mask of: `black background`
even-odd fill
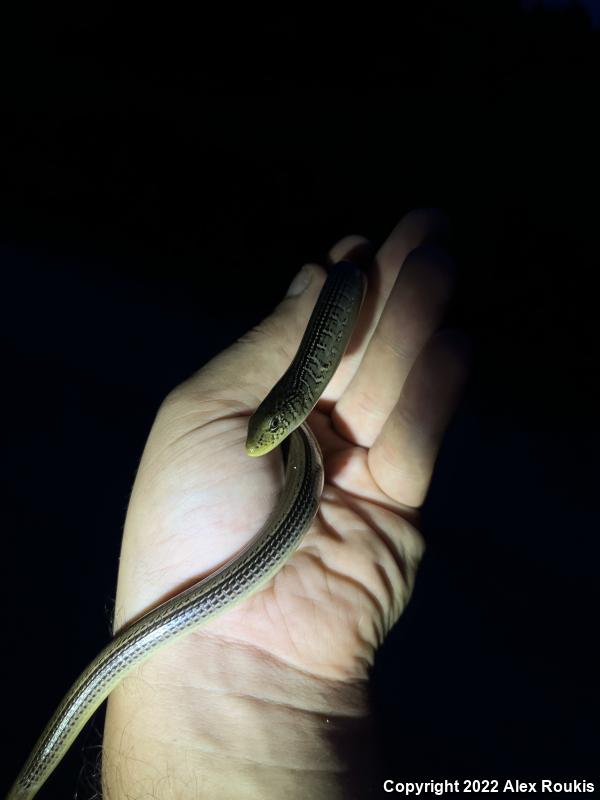
[[[62,694],[108,638],[120,538],[132,480],[155,413],[165,393],[269,312],[303,262],[323,259],[330,245],[345,234],[360,233],[380,244],[401,215],[415,206],[440,206],[451,216],[459,277],[447,324],[464,329],[474,342],[474,366],[467,392],[440,455],[422,522],[429,547],[411,604],[379,654],[372,687],[388,775],[396,780],[467,777],[595,780],[599,747],[598,721],[598,408],[597,353],[599,32],[581,7],[550,8],[506,2],[461,2],[426,2],[330,13],[297,6],[274,15],[227,7],[221,14],[170,10],[114,13],[98,3],[61,10],[22,9],[1,25],[0,234],[2,369],[3,734],[3,781],[7,787]],[[91,797],[99,738],[100,717],[78,742],[40,797]]]

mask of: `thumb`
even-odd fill
[[[292,361],[326,278],[326,272],[319,264],[307,263],[299,271],[291,282],[284,297],[270,314],[239,339],[238,343],[245,349],[246,362],[252,368],[260,392],[270,389]]]
[[[320,267],[315,264],[305,264],[299,271],[293,279],[288,288],[284,299],[298,297],[303,294],[310,284],[315,275],[315,272],[324,272]]]

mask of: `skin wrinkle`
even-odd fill
[[[262,766],[304,770],[311,768],[300,767],[289,761],[274,760],[268,761],[256,756],[241,755],[235,750],[229,749],[230,740],[227,734],[228,726],[236,726],[236,720],[228,717],[227,707],[225,707],[225,713],[221,715],[222,721],[220,729],[214,730],[209,738],[206,734],[200,738],[185,744],[178,739],[177,746],[214,757],[232,759],[258,764]],[[318,728],[311,723],[315,722],[322,723],[325,718],[329,720],[327,732],[348,733],[353,727],[362,726],[364,717],[345,717],[341,715],[329,712],[303,712],[298,716],[298,709],[290,707],[294,714],[294,729],[299,733],[308,723],[307,732],[316,732]],[[154,732],[154,728],[149,725],[144,728],[144,738],[151,742],[162,742],[160,734]],[[243,696],[242,700],[247,700],[252,705],[264,706],[265,700]],[[268,703],[268,707],[275,708],[277,714],[287,713],[289,707]],[[277,723],[277,718],[273,719],[269,717],[264,724],[269,727]],[[180,722],[177,728],[178,732],[186,731],[185,725]],[[184,708],[188,717],[191,707],[188,703]],[[206,713],[211,714],[213,709],[207,708]],[[212,739],[212,745],[207,739]]]
[[[321,692],[329,697],[333,694],[337,697],[337,704],[350,693],[354,696],[350,705],[358,702],[364,689],[364,685],[362,679],[339,680],[321,676],[317,676],[313,673],[302,669],[273,652],[266,652],[261,648],[246,641],[220,635],[218,643],[221,647],[221,641],[236,648],[241,651],[242,655],[253,657],[259,661],[263,660],[268,668],[282,673],[281,677],[287,682],[291,680],[300,680],[311,689],[311,695],[315,690],[315,679],[321,688]],[[205,629],[197,632],[196,636],[201,640],[211,642],[214,637]]]
[[[380,616],[384,616],[383,606],[382,602],[371,589],[368,589],[360,579],[333,569],[322,552],[317,552],[317,548],[313,548],[312,551],[307,548],[302,551],[303,555],[324,567],[326,579],[329,576],[334,576],[342,581],[351,585],[364,596],[368,598]]]
[[[427,473],[426,469],[416,464],[414,460],[408,464],[404,462],[405,466],[401,467],[398,461],[396,450],[391,448],[386,442],[376,442],[369,455],[375,457],[382,462],[381,466],[374,470],[374,478],[381,490],[386,493],[395,495],[400,493],[389,489],[390,485],[397,485],[402,486],[407,483],[409,484],[421,485],[423,482],[423,478]],[[397,476],[396,483],[386,481],[388,485],[387,492],[378,480],[375,473],[380,473],[385,476],[390,472]],[[398,416],[405,418],[408,416],[404,409],[398,408],[397,411]],[[415,437],[410,437],[414,441]],[[407,427],[402,425],[403,428]]]
[[[407,346],[402,340],[393,338],[378,328],[373,337],[372,341],[381,347],[391,355],[395,361],[401,364],[408,364],[414,359],[415,351]],[[398,389],[401,391],[402,381]],[[405,370],[405,377],[407,373]]]
[[[380,509],[392,512],[396,516],[401,515],[411,528],[411,533],[417,536],[415,525],[419,515],[418,509],[401,503],[383,494],[382,490],[376,485],[378,493],[375,497],[370,492],[372,486],[361,486],[362,494],[352,490],[346,485],[346,481],[340,483],[338,473],[342,472],[346,464],[353,465],[358,459],[358,455],[360,451],[360,458],[365,460],[369,457],[367,450],[363,448],[352,448],[345,451],[339,451],[330,456],[329,461],[342,462],[342,466],[335,469],[331,468],[332,478],[329,484],[325,488],[322,496],[330,505],[332,501],[332,494],[342,492],[344,501],[337,501],[341,506],[348,505],[347,499],[369,503]],[[358,482],[358,477],[352,474],[353,481]],[[370,483],[375,483],[371,477]],[[326,461],[326,465],[330,462]]]
[[[274,607],[279,611],[279,622],[284,626],[289,642],[291,642],[294,648],[296,659],[300,660],[302,656],[299,646],[297,645],[293,636],[290,630],[286,614],[282,610],[280,605],[277,601],[278,595],[276,581],[277,583],[277,575],[273,584],[273,594],[275,598],[275,603]],[[272,619],[272,609],[267,605],[267,612]]]
[[[404,590],[401,588],[395,588],[386,568],[381,563],[376,563],[375,568],[378,573],[380,578],[386,589],[389,605],[387,613],[384,615],[385,629],[389,630],[393,624],[393,620],[400,614],[402,609],[408,600],[412,591],[412,585],[413,581],[404,585]],[[381,638],[379,645],[383,640]]]
[[[360,415],[361,417],[365,415],[373,419],[378,422],[382,422],[386,417],[382,412],[378,404],[373,403],[375,395],[366,387],[359,390],[355,395],[353,399],[354,408],[353,409],[353,416]],[[332,414],[332,419],[335,430],[346,439],[347,439],[359,446],[366,447],[367,445],[362,442],[356,431],[352,429],[352,425],[348,422],[348,417],[336,409],[336,412]],[[357,425],[357,430],[361,430],[362,422],[361,425]]]
[[[216,644],[218,651],[225,648],[229,651],[238,652],[247,660],[248,656],[258,663],[264,662],[270,673],[276,673],[261,684],[264,691],[272,693],[279,683],[287,697],[287,687],[292,681],[295,686],[293,694],[295,698],[309,698],[314,701],[317,696],[323,698],[322,705],[314,709],[318,713],[329,714],[333,705],[337,710],[338,715],[345,709],[344,716],[363,717],[367,711],[364,701],[364,693],[367,685],[364,679],[356,678],[343,680],[317,676],[288,663],[273,653],[266,653],[261,649],[246,642],[230,639],[224,639],[225,644],[215,642],[206,629],[191,635],[191,642],[195,636],[201,646]],[[219,667],[218,672],[220,681],[227,676],[228,670],[235,671],[230,657],[226,662],[224,673]],[[253,673],[246,671],[244,679],[246,686]],[[274,701],[272,696],[263,695],[265,699]],[[306,710],[305,706],[298,706],[299,711]],[[198,690],[203,691],[206,686],[200,686]],[[226,689],[225,694],[230,693],[232,689]],[[148,662],[144,666],[148,671],[149,667]],[[208,663],[204,657],[203,664]],[[246,689],[242,695],[248,694]],[[299,680],[300,686],[296,686]]]
[[[213,397],[194,397],[191,391],[189,396],[184,393],[181,387],[176,387],[163,401],[157,412],[155,420],[155,427],[151,435],[156,436],[172,432],[184,427],[183,423],[190,417],[203,419],[203,425],[208,425],[212,422],[237,418],[245,408],[238,398],[227,399],[221,394],[217,394]],[[231,413],[224,413],[223,408],[228,408]],[[174,444],[174,440],[169,439],[168,445]]]
[[[174,688],[190,690],[207,695],[214,695],[218,697],[227,697],[236,699],[253,701],[259,704],[277,707],[294,713],[299,712],[309,714],[316,717],[322,717],[326,716],[331,719],[335,717],[352,719],[365,716],[361,712],[351,713],[334,713],[321,709],[306,707],[242,691],[235,692],[213,689],[193,683],[184,683],[176,684],[171,681],[163,683],[154,679],[151,685],[154,690],[170,690]]]
[[[408,576],[406,566],[406,557],[407,553],[406,542],[399,539],[395,541],[385,531],[381,525],[375,521],[373,513],[369,514],[369,508],[372,512],[389,511],[371,501],[358,496],[354,502],[346,500],[346,505],[365,522],[365,526],[377,534],[385,549],[384,551],[390,554],[403,582],[408,583]],[[420,559],[424,551],[424,540],[407,521],[401,534],[416,545],[416,554],[412,555],[413,560]],[[323,518],[328,505],[324,502],[325,509],[322,513]]]
[[[397,570],[400,584],[409,585],[410,570],[407,569],[406,556],[406,544],[403,540],[394,541],[381,525],[374,521],[373,516],[368,514],[368,503],[366,508],[356,507],[356,511],[370,527],[384,546],[384,552],[391,556],[391,562]],[[412,531],[404,528],[402,532],[404,536],[414,541],[422,554],[423,550],[420,538],[414,535]]]
[[[392,609],[388,614],[384,612],[385,603],[379,600],[374,594],[370,595],[372,601],[376,603],[381,619],[386,621],[387,630],[392,625],[390,621],[405,604],[409,597],[415,579],[410,570],[402,570],[406,556],[406,550],[401,542],[396,545],[386,541],[384,545],[386,551],[391,557],[387,567],[376,560],[373,564],[373,568],[379,576],[384,592]],[[302,547],[302,553],[309,553],[321,562],[328,571],[330,568],[324,555],[319,555],[316,548]],[[364,593],[364,583],[358,578],[353,578],[349,575],[336,572],[338,577],[353,581]],[[389,567],[393,564],[397,572],[396,581],[397,590],[393,589],[393,582],[389,575]],[[378,642],[383,637],[383,631],[378,627]],[[402,555],[394,555],[396,551],[400,551]],[[384,538],[383,532],[379,530],[380,536]]]
[[[179,436],[170,444],[169,448],[178,460],[197,445],[195,434],[203,432],[205,435],[202,439],[202,443],[211,446],[211,452],[215,454],[231,446],[233,443],[225,437],[239,426],[237,425],[230,425],[226,428],[213,429],[218,425],[214,420],[207,423],[203,423],[183,433]],[[224,444],[220,444],[221,440],[225,438]],[[178,447],[183,444],[187,445],[184,447]],[[235,418],[236,423],[239,418]],[[210,433],[206,436],[206,431]]]
[[[328,566],[323,556],[315,553],[303,552],[310,559],[325,567],[324,572],[324,577],[329,595],[330,600],[339,599],[339,592],[335,591],[331,589],[330,581],[332,577],[354,588],[361,597],[368,599],[377,610],[381,619],[385,616],[382,605],[374,593],[366,589],[360,581],[342,573],[335,571]],[[372,650],[372,643],[368,648]],[[286,624],[285,619],[285,614],[284,617],[284,624]],[[316,605],[316,600],[312,602]],[[319,673],[312,673],[317,675]]]

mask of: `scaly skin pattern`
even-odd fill
[[[317,402],[336,370],[348,344],[360,310],[364,291],[365,279],[361,268],[349,261],[341,261],[336,264],[328,276],[319,296],[300,344],[292,363],[258,408],[249,421],[246,451],[253,456],[263,455],[276,447],[306,418]]]

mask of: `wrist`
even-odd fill
[[[109,699],[105,732],[103,769],[106,800],[152,795],[158,799],[228,797],[239,799],[280,797],[364,797],[375,785],[372,754],[367,747],[371,738],[367,682],[347,682],[326,680],[304,673],[256,649],[219,639],[200,631],[165,648],[125,679]]]

